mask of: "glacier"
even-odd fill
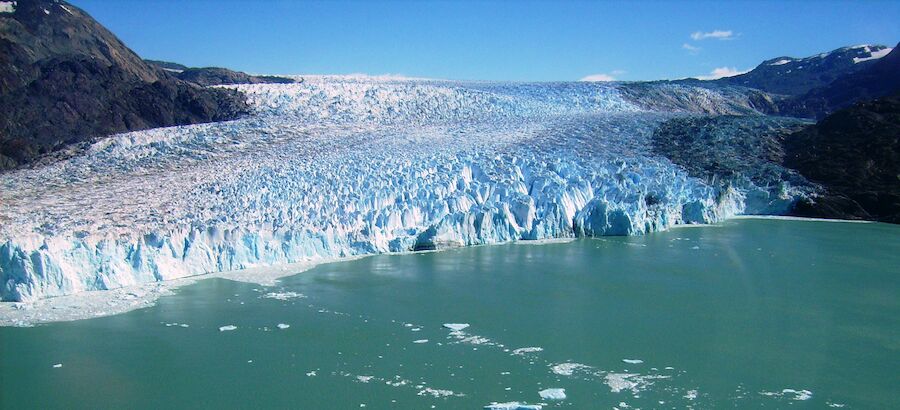
[[[652,149],[654,132],[671,119],[731,117],[717,138],[742,138],[742,122],[759,122],[762,115],[753,108],[752,90],[735,87],[708,88],[668,83],[501,83],[351,76],[303,76],[303,83],[226,86],[245,92],[255,114],[239,120],[126,133],[103,139],[60,160],[0,175],[0,300],[29,301],[93,290],[110,289],[209,273],[390,252],[403,252],[523,240],[612,235],[640,235],[682,224],[712,223],[740,214],[784,214],[797,199],[812,195],[819,189],[787,169],[758,176],[735,174],[721,179],[698,176]],[[769,129],[796,127],[799,120],[765,117]]]

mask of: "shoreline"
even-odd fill
[[[164,281],[147,283],[106,290],[95,290],[60,296],[29,302],[0,302],[0,327],[31,327],[41,324],[91,319],[121,314],[143,308],[154,306],[160,297],[173,294],[176,289],[207,279],[224,279],[270,287],[277,286],[279,279],[302,273],[322,264],[351,261],[378,255],[386,255],[395,256],[446,251],[464,247],[450,247],[443,249],[360,255],[305,261],[277,266],[258,266],[240,270],[202,274]],[[767,215],[741,215],[728,218],[716,224],[696,224],[674,225],[667,229],[714,227],[730,220],[778,220],[812,222],[859,223],[875,223],[871,221],[814,218]],[[564,237],[535,240],[521,240],[473,246],[504,245],[526,245],[533,246],[550,244],[571,243],[579,238]]]
[[[857,223],[866,224],[877,223],[877,221],[861,220],[837,219],[806,217],[779,215],[736,215],[725,220],[742,219],[752,219],[775,220],[806,221],[804,222],[821,222],[844,223]]]

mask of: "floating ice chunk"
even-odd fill
[[[318,373],[314,370],[313,370],[306,373],[306,376],[311,377],[315,377],[317,374]]]
[[[61,363],[57,363],[52,366],[54,368],[61,368],[63,365]]]
[[[220,332],[228,331],[232,331],[237,329],[237,326],[233,325],[227,325],[225,326],[218,327]]]
[[[803,401],[808,400],[812,397],[813,393],[809,390],[805,390],[783,389],[782,392],[785,395],[793,395],[792,400],[799,401]]]
[[[301,298],[306,298],[306,296],[300,293],[290,291],[286,292],[271,292],[267,293],[262,297],[267,298],[281,300],[283,301],[292,299]]]
[[[484,406],[484,410],[542,410],[542,405],[533,404],[533,405],[524,404],[519,402],[514,402],[496,403],[497,402]]]
[[[689,390],[683,397],[689,400],[693,400],[697,398],[698,394],[698,390]]]
[[[624,390],[636,390],[638,383],[630,379],[639,374],[613,373],[605,375],[605,382],[610,388],[611,392],[618,393]]]
[[[461,394],[458,394],[450,390],[442,389],[436,389],[429,387],[425,387],[418,392],[417,395],[422,396],[430,396],[438,398],[454,396],[461,396]]]
[[[482,336],[474,335],[464,337],[459,340],[461,343],[465,343],[475,345],[479,345],[492,344],[492,343],[489,339]]]
[[[803,401],[808,400],[812,397],[813,393],[808,390],[798,390],[786,388],[779,392],[775,392],[763,391],[758,394],[773,397],[783,397],[788,398],[792,400],[799,401]]]
[[[375,377],[373,376],[368,376],[360,375],[355,378],[360,382],[364,383],[368,383]]]
[[[430,340],[426,339],[421,339],[413,341],[413,343],[418,344],[423,344],[428,342]]]
[[[564,388],[550,388],[539,391],[540,397],[545,400],[562,400],[566,399],[566,394]]]
[[[442,325],[444,326],[443,327],[450,329],[454,331],[461,331],[469,327],[470,325],[466,323],[446,323]]]
[[[544,349],[540,347],[525,347],[521,348],[513,349],[512,354],[514,355],[518,355],[523,356],[528,353],[534,353],[543,351]]]
[[[280,324],[277,324],[277,328],[282,329],[286,329],[290,327],[290,325],[282,323],[278,323]]]
[[[567,362],[565,363],[556,364],[551,366],[551,371],[556,374],[560,375],[569,376],[573,375],[574,372],[578,371],[589,370],[590,366],[578,363]]]
[[[622,361],[629,364],[640,364],[644,363],[643,360],[637,359],[623,359]]]

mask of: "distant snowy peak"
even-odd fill
[[[841,48],[828,52],[801,58],[782,56],[766,60],[749,72],[739,75],[718,80],[721,83],[756,88],[771,93],[787,95],[801,95],[815,88],[825,86],[841,76],[854,73],[867,67],[875,61],[888,55],[893,49],[882,45],[870,45],[866,44]]]
[[[844,62],[851,62],[855,64],[866,61],[874,60],[885,56],[893,49],[882,45],[867,45],[860,45],[845,47],[828,52],[802,58],[784,56],[764,61],[760,66],[782,66],[790,64],[798,64],[802,63],[811,64],[818,64],[827,59],[836,60]]]

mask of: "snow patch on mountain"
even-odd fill
[[[885,48],[872,52],[867,46],[865,51],[870,53],[870,57],[857,57],[853,58],[853,63],[859,63],[863,62],[882,58],[889,54],[894,48]]]
[[[17,5],[15,1],[0,1],[0,13],[14,13]]]

